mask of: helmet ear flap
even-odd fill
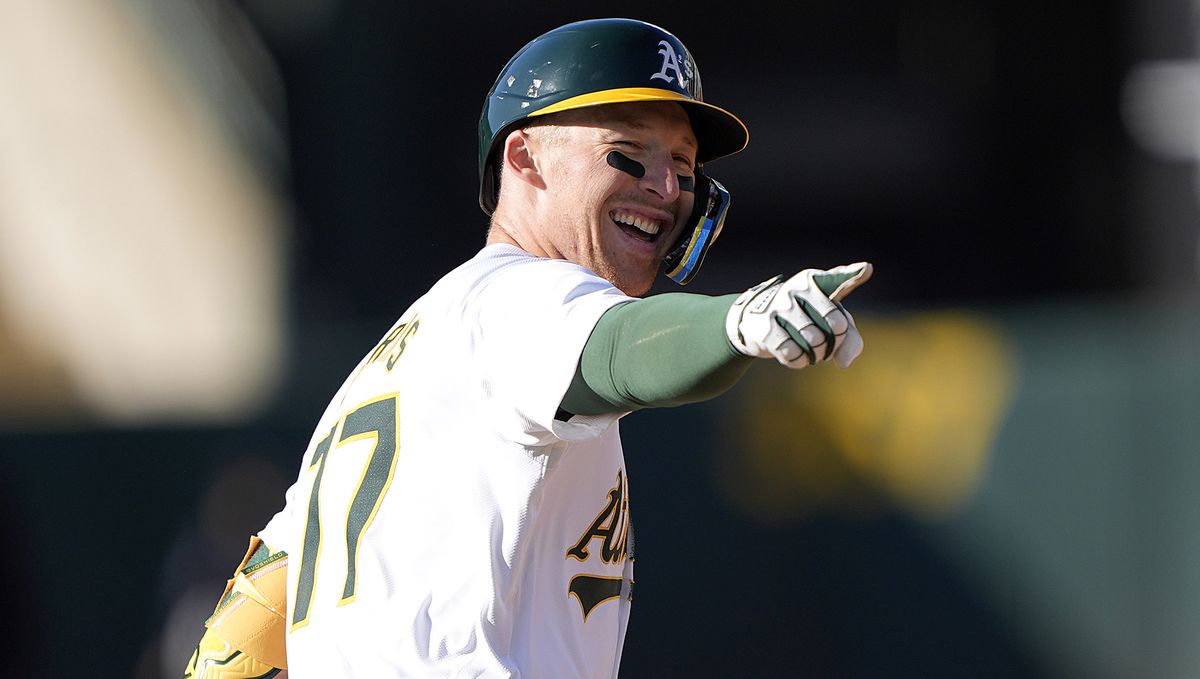
[[[721,183],[709,177],[698,167],[695,178],[695,200],[692,212],[685,227],[678,240],[663,260],[665,274],[679,285],[686,285],[696,276],[708,250],[721,233],[730,201],[730,193]]]
[[[494,154],[485,164],[481,173],[480,206],[488,217],[491,217],[497,207],[499,187],[499,172]]]

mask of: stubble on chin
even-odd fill
[[[654,271],[647,275],[626,275],[619,272],[613,272],[612,276],[603,276],[611,283],[625,294],[631,297],[644,297],[650,290],[653,284],[654,276]]]
[[[651,290],[656,275],[661,265],[661,256],[655,255],[647,272],[632,266],[622,266],[623,260],[628,256],[623,253],[619,242],[610,242],[606,237],[614,234],[606,234],[601,230],[586,246],[577,248],[575,261],[610,283],[623,293],[631,297],[643,297]]]

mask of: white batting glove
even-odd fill
[[[870,263],[861,262],[826,270],[807,269],[787,279],[777,276],[751,288],[738,297],[727,314],[726,330],[733,347],[751,357],[774,358],[787,367],[797,369],[832,358],[840,368],[847,368],[863,350],[863,341],[850,314],[839,301],[872,276],[873,268]]]

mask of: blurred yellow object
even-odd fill
[[[1017,364],[1015,353],[997,325],[980,315],[963,312],[921,313],[900,318],[864,317],[857,321],[867,344],[865,352],[850,370],[842,371],[823,365],[798,375],[778,370],[755,370],[748,384],[736,391],[743,405],[735,411],[729,440],[745,444],[726,447],[718,462],[718,482],[737,507],[765,521],[793,519],[821,508],[862,513],[879,505],[881,496],[926,519],[950,515],[967,500],[983,474],[994,438],[1012,400]]]

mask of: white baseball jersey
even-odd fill
[[[381,343],[361,361],[320,420],[284,508],[259,535],[273,548],[289,552],[287,646],[290,676],[295,679],[345,677],[613,677],[617,671],[628,616],[632,570],[628,483],[615,415],[554,419],[595,321],[611,306],[631,299],[591,272],[571,262],[534,257],[511,245],[492,245],[449,274],[407,310]]]

